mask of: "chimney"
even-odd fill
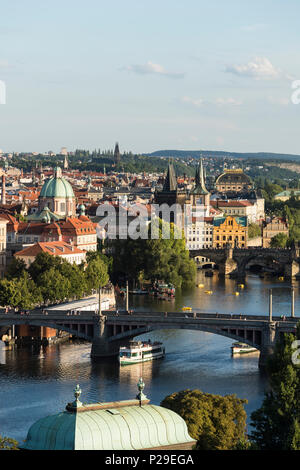
[[[6,204],[6,191],[5,178],[5,174],[3,174],[2,177],[2,187],[1,202],[2,204]]]

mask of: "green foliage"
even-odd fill
[[[5,279],[1,279],[3,280],[0,280],[0,302],[1,306],[14,306],[16,301],[18,301],[18,296],[19,294],[16,289],[16,285],[14,280]]]
[[[38,280],[38,284],[41,290],[44,302],[45,303],[50,302],[50,303],[67,299],[71,288],[71,284],[69,279],[65,278],[58,270],[52,267],[41,274]]]
[[[42,300],[41,294],[40,290],[30,278],[27,272],[23,271],[19,278],[8,279],[4,279],[0,280],[0,304],[3,306],[10,306],[16,308],[25,309],[31,309],[35,305],[41,302]]]
[[[168,158],[152,157],[135,154],[128,152],[121,154],[121,163],[115,166],[114,154],[113,150],[108,150],[100,151],[99,149],[92,152],[85,150],[77,149],[74,155],[68,155],[70,169],[77,169],[81,171],[94,171],[103,172],[104,164],[107,172],[114,171],[135,173],[144,171],[149,173],[154,172],[162,172],[166,171],[168,164]],[[23,168],[24,171],[28,172],[35,168],[37,163],[41,163],[45,166],[55,167],[58,165],[63,166],[64,156],[60,155],[51,158],[43,155],[22,157],[15,155],[12,160],[12,165],[18,168]],[[190,176],[194,174],[194,169],[184,162],[178,160],[174,160],[175,169],[178,175],[186,174]]]
[[[106,285],[109,279],[108,270],[108,266],[100,256],[91,259],[86,269],[85,274],[86,281],[89,292],[93,289],[97,289]]]
[[[20,277],[13,280],[15,283],[15,287],[16,295],[13,306],[18,308],[27,310],[32,308],[36,305],[42,303],[42,296],[41,291],[39,288],[30,277],[26,271]]]
[[[152,281],[160,279],[173,284],[177,287],[189,287],[194,283],[196,272],[196,267],[194,261],[190,259],[188,250],[186,250],[184,237],[176,239],[176,229],[173,224],[168,225],[160,220],[158,230],[159,239],[151,239],[150,235],[151,227],[149,227],[149,235],[148,239],[141,239],[133,240],[129,238],[125,240],[116,240],[113,245],[114,249],[113,274],[116,279],[119,277],[127,277],[132,280],[137,280],[141,277]],[[162,237],[162,230],[170,228],[170,238],[167,239]]]
[[[270,247],[273,248],[285,248],[287,245],[288,240],[288,236],[286,234],[282,233],[278,233],[273,237],[271,238],[270,243]]]
[[[196,449],[203,450],[232,450],[242,446],[246,446],[246,413],[244,409],[244,405],[248,401],[239,399],[234,395],[223,396],[204,393],[199,390],[184,390],[167,396],[160,405],[178,413],[186,422],[190,436],[197,440]]]
[[[33,263],[29,266],[28,271],[32,279],[39,285],[41,275],[52,268],[59,269],[62,262],[61,257],[53,256],[48,253],[39,253],[36,257]]]
[[[18,450],[18,442],[12,438],[4,437],[0,435],[0,450]]]
[[[93,255],[88,255],[88,264],[85,271],[85,266],[79,266],[70,263],[58,257],[53,256],[47,253],[39,253],[27,271],[24,263],[19,260],[13,261],[9,268],[8,277],[0,281],[0,304],[4,306],[10,306],[22,309],[30,309],[42,303],[53,303],[76,298],[80,298],[103,285],[107,284],[109,279],[108,272],[108,268],[111,262],[109,259],[100,253],[96,253]]]
[[[261,227],[257,224],[253,223],[250,223],[248,227],[248,238],[251,239],[258,237],[260,237],[262,235],[261,231]]]
[[[294,351],[292,345],[295,338],[292,334],[286,334],[283,341],[277,342],[274,353],[268,362],[267,369],[270,379],[271,391],[266,393],[262,406],[251,415],[251,425],[255,428],[250,437],[260,450],[300,450],[300,368],[292,363],[292,355]],[[300,339],[300,328],[298,325],[296,338]]]
[[[107,267],[107,268],[109,275],[112,271],[113,260],[112,256],[108,256],[103,253],[100,251],[88,251],[86,257],[86,261],[88,264],[91,260],[96,259],[100,259],[104,262]]]
[[[6,277],[9,279],[17,278],[21,276],[26,270],[26,266],[25,262],[22,259],[14,258],[13,259],[9,265],[8,266],[6,272]]]

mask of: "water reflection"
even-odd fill
[[[216,271],[212,277],[205,277],[204,271],[198,271],[195,287],[184,291],[177,290],[176,295],[176,299],[172,302],[164,301],[148,296],[130,296],[130,305],[137,310],[144,310],[151,309],[157,311],[169,311],[180,310],[183,305],[190,306],[195,310],[201,312],[208,312],[268,315],[268,301],[269,289],[272,288],[273,292],[273,311],[274,315],[289,315],[291,310],[291,287],[295,287],[295,313],[300,315],[300,306],[299,281],[286,282],[282,282],[277,279],[261,279],[257,276],[249,274],[244,281],[244,288],[239,287],[240,281],[227,278],[219,278]],[[204,288],[196,287],[199,284],[203,284]],[[204,291],[212,291],[212,294],[208,294]],[[234,295],[236,291],[239,292],[239,296]]]
[[[0,341],[0,364],[5,364],[6,362],[6,347],[4,342],[2,341]]]
[[[166,395],[180,390],[198,388],[208,393],[227,394],[236,393],[238,397],[248,399],[249,403],[246,407],[248,415],[260,405],[267,382],[258,370],[258,354],[236,357],[232,357],[230,348],[232,341],[227,338],[204,332],[181,330],[157,330],[142,336],[141,339],[164,342],[167,357],[155,361],[121,367],[116,359],[90,360],[90,344],[79,341],[58,344],[45,347],[3,350],[0,345],[0,433],[14,437],[19,440],[25,438],[29,426],[35,421],[43,416],[64,410],[66,403],[73,400],[73,388],[78,382],[82,389],[82,402],[92,402],[131,399],[136,397],[138,379],[142,376],[146,384],[145,393],[153,403],[159,404]],[[190,306],[200,311],[230,313],[267,314],[268,306],[268,288],[273,288],[274,314],[290,313],[290,284],[282,283],[277,280],[268,281],[252,275],[247,276],[244,289],[239,288],[237,281],[229,279],[218,280],[217,274],[207,279],[201,271],[195,284],[204,284],[203,288],[195,287],[185,292],[177,291],[175,300],[171,302],[160,301],[156,298],[145,296],[131,296],[130,301],[133,308],[144,310],[169,311],[181,309],[183,305]],[[295,282],[295,313],[300,312],[299,282]],[[213,290],[213,295],[205,294],[205,290]],[[232,295],[239,289],[239,296]]]

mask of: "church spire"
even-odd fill
[[[172,164],[172,163],[169,162],[167,174],[165,182],[164,181],[163,191],[176,191],[177,189],[177,180],[174,168]]]
[[[207,189],[206,190],[205,182],[204,171],[202,159],[200,159],[200,162],[196,169],[195,178],[195,187],[193,191],[193,193],[202,194],[207,194],[209,193]]]
[[[117,141],[115,145],[114,156],[114,160],[116,165],[120,163],[120,154],[119,145]]]

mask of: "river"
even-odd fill
[[[40,348],[6,349],[0,341],[0,434],[15,438],[20,442],[24,439],[31,424],[41,417],[62,411],[67,403],[73,400],[73,390],[77,382],[81,385],[83,402],[120,400],[134,398],[137,392],[136,383],[141,375],[146,385],[144,392],[156,405],[169,393],[189,388],[222,395],[235,393],[238,397],[248,399],[246,410],[249,418],[251,412],[260,406],[267,384],[266,377],[258,370],[258,354],[231,358],[230,348],[232,341],[227,338],[208,333],[183,330],[161,330],[149,334],[144,338],[164,341],[167,355],[164,359],[142,364],[120,367],[116,359],[96,361],[90,359],[90,344],[78,341],[53,345]],[[247,276],[244,289],[237,289],[237,281],[228,279],[220,280],[216,272],[212,278],[204,277],[203,272],[198,272],[196,284],[204,284],[204,288],[195,287],[182,293],[177,291],[175,300],[169,302],[146,296],[130,296],[130,307],[141,310],[150,308],[159,311],[180,310],[182,306],[189,306],[198,311],[207,312],[261,314],[268,314],[268,289],[273,288],[273,314],[290,314],[290,284],[276,280],[263,280],[252,274]],[[295,282],[295,314],[300,316],[300,306],[299,283]],[[239,296],[233,295],[236,290],[241,291]],[[206,294],[204,290],[211,290],[213,294]]]

